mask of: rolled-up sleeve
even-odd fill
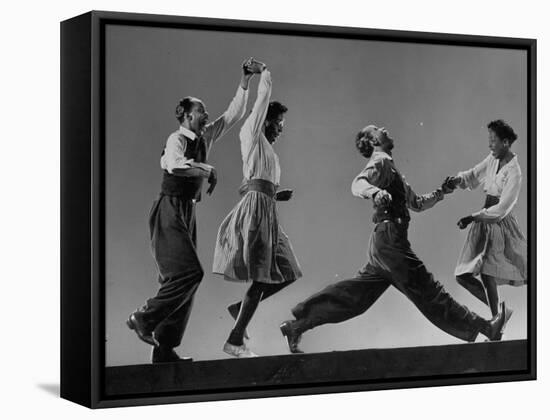
[[[164,152],[161,158],[161,167],[166,170],[172,174],[174,169],[182,169],[191,168],[190,164],[193,159],[189,159],[184,156],[186,146],[186,142],[179,139],[177,134],[171,134],[167,140]]]
[[[168,139],[160,162],[161,168],[167,171],[171,174],[185,175],[184,171],[192,168],[200,170],[200,176],[207,178],[209,177],[212,170],[212,166],[205,163],[196,162],[192,159],[185,157],[186,141],[180,139],[178,134],[171,134]]]
[[[394,173],[392,170],[390,160],[383,158],[373,158],[359,175],[356,176],[352,183],[351,190],[353,195],[360,198],[369,199],[373,199],[377,192],[387,187],[391,183]]]
[[[431,208],[438,202],[444,198],[444,194],[442,189],[437,189],[430,193],[422,195],[417,195],[413,190],[409,184],[405,182],[406,193],[407,199],[407,204],[408,208],[416,212],[420,212]]]

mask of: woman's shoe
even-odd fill
[[[226,342],[223,347],[223,351],[228,354],[237,358],[249,358],[258,357],[258,355],[254,353],[244,344],[239,346],[231,344],[228,342]]]

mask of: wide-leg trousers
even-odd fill
[[[162,195],[154,202],[150,214],[149,221],[151,248],[159,273],[158,279],[160,286],[156,296],[149,299],[141,309],[146,326],[154,331],[155,337],[162,346],[176,347],[180,345],[183,336],[188,322],[193,303],[194,296],[203,277],[204,272],[196,252],[196,234],[195,201],[176,196]]]
[[[394,286],[402,293],[422,312],[425,317],[442,330],[460,339],[470,342],[474,341],[486,321],[453,299],[427,269],[423,263],[412,250],[407,237],[407,225],[389,221],[377,223],[371,237],[367,254],[367,262],[356,277],[333,284],[302,302],[292,309],[292,313],[308,329],[327,323],[338,323],[362,314],[370,308],[389,286]]]

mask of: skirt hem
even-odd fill
[[[248,283],[255,282],[267,284],[275,284],[292,283],[302,277],[298,276],[294,279],[284,279],[281,281],[275,281],[272,279],[256,279],[246,278],[248,279],[238,278],[234,277],[221,272],[213,271],[212,274],[223,276],[224,280],[237,283]]]

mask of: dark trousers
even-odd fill
[[[202,279],[204,272],[197,255],[196,248],[195,202],[175,196],[162,195],[153,204],[150,214],[149,222],[152,252],[158,269],[160,287],[155,297],[148,299],[141,311],[143,315],[143,319],[148,328],[154,329],[155,337],[162,346],[176,347],[180,345],[189,317],[193,303],[194,295]]]
[[[327,323],[338,323],[366,312],[386,290],[391,284],[401,292],[435,325],[444,331],[460,339],[467,341],[475,341],[477,335],[486,321],[455,301],[433,277],[413,251],[407,238],[407,226],[391,222],[377,223],[370,241],[366,265],[356,277],[333,284],[294,307],[291,311],[305,330]]]

